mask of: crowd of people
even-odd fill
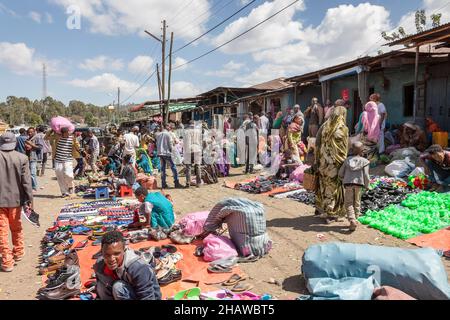
[[[115,192],[124,186],[132,189],[137,199],[142,202],[141,213],[145,218],[145,222],[135,221],[135,228],[170,228],[175,220],[171,198],[162,191],[148,190],[138,179],[139,174],[151,176],[161,174],[161,189],[168,189],[167,166],[172,170],[173,186],[179,188],[199,187],[205,183],[217,183],[219,176],[228,176],[231,166],[245,165],[245,173],[254,174],[256,166],[273,169],[273,174],[279,174],[285,164],[296,166],[306,163],[310,165],[317,178],[316,199],[316,214],[329,223],[347,215],[350,231],[357,228],[362,190],[368,186],[371,160],[394,146],[403,147],[414,147],[422,152],[421,160],[434,184],[432,188],[447,189],[450,184],[450,153],[437,144],[427,148],[429,143],[424,131],[416,124],[408,122],[400,127],[389,128],[387,111],[378,94],[372,94],[354,129],[347,126],[347,111],[350,103],[339,99],[332,105],[328,100],[323,107],[315,97],[303,113],[299,104],[273,116],[272,113],[245,114],[241,125],[233,128],[233,118],[227,117],[219,128],[210,129],[205,121],[192,121],[184,126],[179,123],[152,123],[146,127],[135,126],[128,132],[119,129],[112,130],[113,138],[108,145],[102,144],[91,129],[83,133],[74,133],[66,126],[57,131],[42,126],[20,130],[20,136],[16,138],[14,134],[6,133],[0,137],[0,247],[3,271],[13,271],[14,261],[19,261],[24,255],[23,236],[20,217],[22,208],[33,209],[33,194],[38,190],[39,176],[44,174],[47,161],[51,157],[62,197],[72,197],[75,192],[74,180],[89,174],[105,176]],[[101,288],[99,294],[107,299],[137,295],[153,298],[160,298],[160,291],[150,271],[138,264],[134,264],[132,254],[125,248],[123,238],[117,233],[112,233],[101,240],[104,263],[97,266],[100,277],[106,271],[105,279],[122,280],[129,276],[110,272],[124,269],[136,274],[134,288],[123,282]],[[8,228],[12,233],[13,249],[8,246]],[[141,289],[141,277],[145,277],[146,287]],[[186,184],[181,185],[180,178],[184,172]],[[192,180],[192,170],[196,176]]]

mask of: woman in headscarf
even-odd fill
[[[293,121],[288,127],[287,139],[285,141],[285,150],[287,149],[291,150],[292,158],[296,163],[301,163],[300,154],[304,154],[302,150],[300,150],[302,141],[302,136],[304,120],[301,116],[295,114]]]
[[[400,144],[402,148],[415,147],[419,151],[423,152],[427,147],[428,143],[427,141],[427,137],[424,131],[417,125],[412,122],[408,122],[403,125]]]
[[[274,129],[279,130],[281,127],[283,119],[283,113],[284,112],[280,111],[276,114],[276,117],[273,122],[272,129]]]
[[[315,171],[318,176],[318,188],[316,192],[316,208],[321,217],[325,219],[327,223],[334,220],[335,221],[340,217],[345,215],[344,202],[344,188],[342,182],[338,176],[339,169],[347,157],[349,136],[346,124],[346,119],[347,111],[342,100],[337,100],[329,119],[321,126],[317,134],[315,154]]]
[[[137,151],[137,162],[136,160],[139,169],[142,169],[144,173],[148,174],[152,174],[152,170],[153,171],[151,158],[148,156],[147,151],[142,148],[139,148]]]
[[[359,139],[364,146],[363,156],[369,160],[376,156],[378,148],[377,147],[380,136],[380,117],[378,113],[378,108],[376,102],[369,101],[365,106],[365,111],[361,114],[360,119],[356,127],[356,132],[361,134]]]

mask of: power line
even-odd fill
[[[190,25],[191,23],[195,21],[199,21],[197,24],[191,26],[183,30],[181,30],[181,33],[178,33],[176,34],[183,36],[183,35],[187,35],[188,32],[199,26],[206,21],[204,20],[200,20],[200,21],[198,19],[203,16],[210,11],[208,10],[207,10],[200,15],[188,22],[186,25]],[[235,1],[233,0],[231,0],[217,10],[211,13],[211,15],[217,18],[220,18],[217,16],[217,12],[218,13],[228,6]],[[220,4],[220,2],[217,2],[216,5],[211,8],[211,10]],[[178,26],[179,22],[175,24],[176,26],[177,24]]]
[[[174,70],[178,69],[188,64],[200,59],[209,54],[216,51],[221,48],[235,40],[255,29],[259,26],[266,22],[285,10],[293,5],[299,1],[300,0],[296,0],[284,7],[272,15],[257,24],[238,35],[230,40],[199,56],[195,58],[190,60],[185,63],[175,67],[172,69]]]
[[[205,32],[201,35],[194,39],[189,42],[181,47],[175,50],[173,53],[179,52],[180,51],[193,43],[203,37],[207,34],[218,28],[220,26],[235,16],[254,3],[259,0],[253,0],[247,4],[243,7],[219,23],[217,24],[213,27]]]
[[[173,18],[173,20],[186,8],[190,5],[191,5],[194,0],[192,0],[184,6],[180,8],[178,9],[180,10],[177,10],[175,15],[170,19],[172,20]]]
[[[124,104],[126,102],[132,97],[139,91],[143,88],[146,83],[155,75],[156,71],[154,71],[150,76],[146,78],[146,79],[133,93],[124,100],[123,99],[122,104]]]

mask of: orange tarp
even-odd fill
[[[443,229],[433,233],[423,235],[407,240],[407,242],[414,244],[420,247],[431,247],[436,249],[445,251],[450,250],[450,227]]]
[[[176,264],[176,268],[182,270],[182,280],[168,285],[161,288],[163,299],[170,298],[178,292],[182,290],[189,289],[195,287],[199,287],[202,292],[214,291],[219,289],[221,285],[213,286],[204,283],[217,283],[226,281],[233,273],[228,273],[223,274],[209,273],[207,270],[209,264],[200,257],[197,257],[193,254],[197,245],[201,245],[202,241],[198,240],[190,244],[183,245],[173,244],[169,239],[158,242],[154,241],[147,241],[134,244],[129,244],[129,247],[136,250],[147,247],[156,246],[161,246],[165,244],[171,244],[176,246],[178,250],[183,255],[183,259]],[[79,261],[80,259],[81,278],[83,284],[90,279],[94,271],[92,268],[95,262],[91,257],[100,250],[101,246],[93,246],[90,240],[88,246],[82,250],[78,251]],[[75,244],[87,238],[86,236],[74,236]],[[241,274],[240,268],[236,267],[233,270],[234,273]]]

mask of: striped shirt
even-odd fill
[[[66,138],[61,137],[58,142],[56,147],[55,162],[68,162],[73,160],[72,152],[73,144],[73,136],[68,136],[70,137]]]
[[[264,206],[260,203],[243,198],[230,198],[222,201],[215,205],[210,212],[204,226],[205,231],[213,232],[221,227],[223,222],[227,224],[230,237],[241,255],[245,257],[251,255],[260,257],[266,255],[272,247],[272,243],[266,231],[266,219]]]

